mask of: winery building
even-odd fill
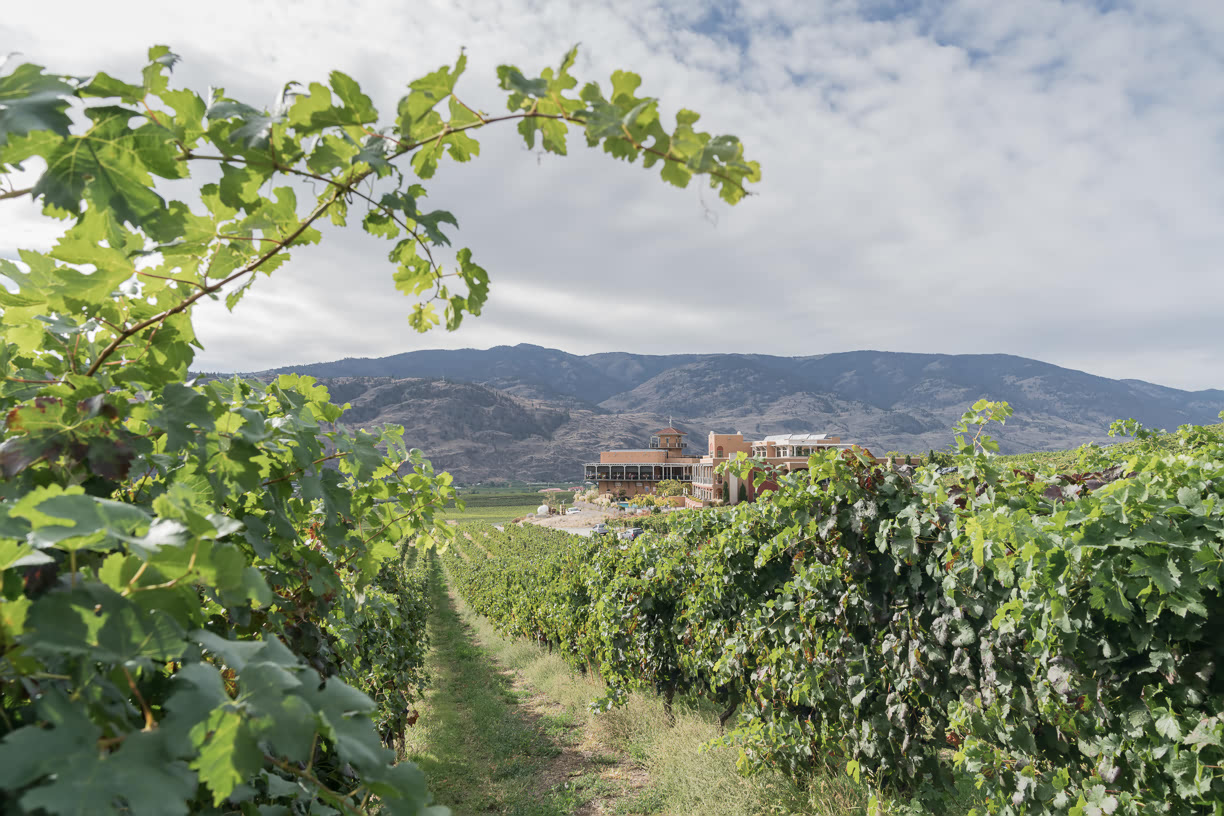
[[[687,442],[682,438],[688,434],[671,427],[667,427],[651,435],[648,448],[615,450],[601,452],[599,462],[584,464],[584,476],[587,481],[595,481],[600,493],[629,497],[644,493],[652,493],[657,482],[672,479],[687,484],[692,481],[694,468],[701,458],[687,453]]]
[[[658,482],[671,479],[690,485],[689,502],[690,506],[703,506],[718,501],[734,504],[742,500],[754,501],[757,493],[751,480],[740,480],[732,475],[715,473],[717,466],[741,453],[758,461],[772,473],[787,473],[807,469],[809,456],[820,450],[845,449],[855,446],[829,434],[799,433],[771,435],[757,441],[746,440],[742,433],[727,434],[709,433],[707,452],[703,455],[691,454],[683,438],[687,434],[672,427],[651,434],[649,448],[603,451],[598,462],[584,464],[585,479],[596,483],[598,492],[627,497],[653,492]]]
[[[701,458],[695,469],[691,492],[692,504],[704,506],[719,500],[729,504],[735,504],[742,500],[753,501],[757,495],[752,480],[742,480],[731,474],[719,474],[715,471],[719,465],[741,453],[761,463],[770,473],[783,474],[808,469],[809,456],[819,451],[831,449],[847,449],[856,446],[851,443],[842,443],[840,437],[827,434],[801,433],[770,435],[758,441],[746,441],[742,433],[728,434],[710,433],[708,454]],[[777,486],[767,480],[761,487],[769,490]],[[870,451],[862,449],[869,456]]]

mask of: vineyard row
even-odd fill
[[[1221,679],[1224,557],[1224,450],[1217,435],[1186,428],[1177,451],[1137,448],[1120,464],[1090,451],[1082,473],[1032,472],[1000,465],[980,444],[964,443],[951,476],[929,468],[887,470],[849,454],[813,456],[810,471],[789,477],[768,499],[724,513],[676,513],[665,532],[651,532],[632,542],[586,539],[532,526],[466,527],[444,563],[465,601],[507,633],[559,648],[575,666],[602,674],[609,692],[596,706],[613,706],[635,689],[706,696],[723,708],[728,728],[720,743],[738,748],[743,770],[778,766],[800,776],[829,761],[868,781],[899,808],[937,813],[944,795],[973,785],[987,812],[1007,814],[1220,814],[1224,793],[1224,683]],[[967,430],[988,411],[965,417]]]

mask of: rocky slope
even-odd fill
[[[1005,452],[1068,448],[1089,441],[1104,441],[1110,421],[1131,416],[1148,425],[1169,428],[1185,423],[1211,423],[1224,408],[1224,390],[1182,391],[1135,380],[1113,380],[1011,355],[933,355],[867,351],[788,358],[763,355],[646,355],[611,353],[583,356],[521,344],[484,350],[420,351],[379,359],[352,359],[260,373],[264,377],[290,370],[319,377],[331,388],[335,401],[352,403],[345,421],[364,426],[392,422],[405,426],[407,440],[465,483],[500,478],[569,480],[602,449],[643,447],[650,432],[670,422],[689,432],[692,448],[703,453],[708,431],[742,431],[748,435],[795,431],[831,432],[879,451],[922,452],[949,444],[951,423],[973,402],[983,397],[1010,401],[1017,415],[996,433]]]

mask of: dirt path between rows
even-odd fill
[[[418,724],[410,729],[406,747],[408,758],[422,768],[439,804],[449,806],[455,816],[482,814],[509,814],[513,816],[594,816],[614,813],[617,802],[641,788],[647,777],[628,760],[601,749],[589,732],[559,705],[531,687],[523,676],[499,665],[458,610],[455,598],[448,592],[439,569],[433,581],[428,668],[432,678],[431,686],[420,706]]]
[[[646,786],[649,776],[627,758],[613,755],[595,737],[591,729],[574,724],[564,724],[567,733],[561,738],[562,752],[538,776],[535,782],[536,795],[543,796],[549,791],[562,787],[568,782],[595,774],[605,785],[595,786],[594,796],[573,812],[578,816],[600,816],[614,812],[616,803]],[[521,696],[520,705],[526,716],[542,728],[548,723],[565,722],[566,709],[546,695],[535,690],[527,679],[518,671],[502,668],[503,672],[511,678],[511,687]]]

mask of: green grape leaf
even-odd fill
[[[452,128],[456,128],[474,124],[478,122],[482,121],[482,117],[462,103],[455,97],[451,97],[448,104],[450,115],[448,126]]]
[[[381,175],[390,173],[392,166],[387,157],[387,141],[379,136],[371,135],[365,140],[360,149],[351,160],[352,164],[363,163],[367,164]]]
[[[103,72],[99,72],[89,82],[78,90],[79,95],[86,97],[118,97],[125,103],[137,103],[145,96],[146,90],[141,86],[133,85],[114,78]]]
[[[415,133],[414,127],[419,120],[439,103],[451,95],[458,80],[466,68],[466,55],[461,53],[453,69],[443,66],[435,71],[409,83],[410,93],[401,100],[398,106],[400,133],[407,137]],[[451,110],[453,120],[456,105],[452,99]],[[466,120],[453,122],[455,125],[464,123]]]
[[[142,70],[143,87],[145,92],[160,95],[164,99],[167,92],[169,75],[181,58],[164,45],[157,45],[150,48],[147,53],[148,64]]]
[[[182,627],[165,612],[148,612],[104,585],[88,584],[70,591],[51,593],[37,600],[29,611],[27,620],[28,646],[36,653],[72,654],[109,663],[125,663],[143,658],[166,661],[182,658],[186,646]]]
[[[111,209],[118,220],[139,226],[149,221],[165,207],[164,200],[152,189],[151,162],[163,173],[175,166],[171,132],[150,125],[133,131],[127,124],[137,112],[124,108],[111,106],[87,109],[86,114],[94,123],[84,135],[66,137],[47,158],[47,168],[34,187],[33,195],[44,199],[47,204],[71,213],[79,213],[82,200],[87,196],[97,206]]]
[[[42,704],[45,710],[50,707],[56,724],[54,728],[41,728],[37,726],[25,726],[8,733],[0,743],[0,789],[11,790],[19,789],[60,770],[64,758],[93,751],[97,740],[101,735],[101,729],[87,719],[80,709],[73,707],[60,692],[52,690]]]
[[[357,82],[345,74],[339,71],[333,71],[329,76],[329,81],[337,96],[348,110],[355,116],[355,123],[365,123],[377,121],[378,115],[371,99],[362,92]]]
[[[237,118],[238,126],[229,130],[228,140],[232,143],[240,143],[248,149],[259,150],[267,147],[271,138],[274,126],[286,119],[285,113],[270,113],[256,109],[244,103],[224,99],[213,102],[204,112],[208,120],[215,122]]]
[[[77,754],[58,757],[59,762],[71,764],[72,773],[57,773],[50,783],[35,788],[21,797],[23,806],[66,816],[86,816],[90,814],[164,813],[173,816],[189,813],[188,800],[196,792],[196,778],[184,762],[169,760],[165,753],[165,740],[159,733],[138,733],[129,734],[117,751],[108,755],[99,755],[96,749],[78,750]]]
[[[207,785],[212,793],[214,806],[218,806],[234,791],[235,787],[259,771],[263,763],[263,756],[242,714],[229,704],[216,708],[207,718],[192,728],[190,736],[199,753],[190,766],[198,772],[200,781]]]
[[[58,77],[45,74],[42,67],[28,63],[20,65],[9,75],[0,77],[0,147],[4,147],[12,135],[21,135],[39,131],[46,131],[67,137],[70,132],[71,120],[65,112],[69,103],[67,98],[73,95],[73,88]]]
[[[426,303],[418,303],[413,306],[412,311],[409,316],[409,323],[416,332],[424,333],[440,323],[440,319],[436,310],[432,304]]]
[[[596,99],[588,109],[579,111],[577,115],[585,122],[585,127],[589,143],[593,145],[604,139],[611,138],[623,138],[628,127],[636,124],[638,119],[656,101],[650,98],[636,103],[627,109]]]
[[[510,100],[514,100],[518,97],[527,97],[538,98],[547,96],[549,90],[547,80],[542,78],[527,79],[519,69],[513,66],[502,65],[498,67],[497,71],[500,87],[513,93]],[[509,108],[513,110],[520,109],[521,103],[511,102]]]
[[[330,678],[318,689],[306,687],[301,690],[300,695],[319,712],[320,722],[325,734],[334,741],[341,757],[361,769],[380,767],[395,757],[381,742],[367,715],[376,709],[374,702],[366,695],[336,678]]]

